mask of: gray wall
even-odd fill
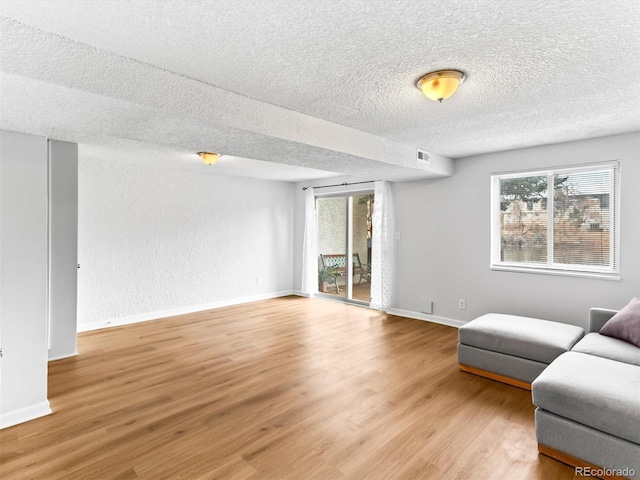
[[[71,356],[77,354],[77,244],[78,222],[78,145],[74,143],[50,140],[49,145],[49,360]]]
[[[47,143],[46,138],[12,132],[0,131],[0,346],[4,352],[0,362],[0,428],[26,421],[50,413],[47,397],[47,216]]]
[[[640,292],[640,133],[634,133],[483,155],[456,160],[454,176],[438,180],[393,184],[397,228],[402,234],[397,246],[395,293],[394,306],[398,309],[419,313],[424,310],[426,299],[434,300],[434,316],[461,321],[468,321],[486,312],[498,312],[530,316],[586,326],[588,310],[592,306],[620,308]],[[608,161],[619,160],[621,165],[621,281],[509,272],[490,270],[490,174],[499,172]],[[457,303],[461,297],[467,301],[467,310],[460,310]]]

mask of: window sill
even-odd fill
[[[552,268],[504,265],[491,265],[490,269],[494,271],[504,271],[522,273],[536,274],[545,275],[564,276],[604,280],[621,281],[621,277],[619,273],[606,273],[570,270],[565,270]]]

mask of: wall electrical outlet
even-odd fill
[[[458,308],[462,310],[465,310],[466,308],[466,300],[464,299],[459,299],[458,302]]]
[[[256,277],[256,285],[260,285],[261,283],[261,279],[260,277]]]

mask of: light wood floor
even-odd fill
[[[81,334],[78,357],[52,362],[49,369],[49,398],[55,414],[0,431],[0,479],[299,479],[573,479],[573,468],[537,454],[530,392],[458,371],[456,360],[456,329],[333,302],[295,297],[284,298]]]

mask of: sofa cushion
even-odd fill
[[[571,351],[593,355],[635,365],[640,366],[640,348],[622,340],[594,333],[589,333],[584,337],[573,347]]]
[[[640,298],[633,298],[631,302],[614,315],[600,330],[600,334],[620,339],[630,343],[640,348]]]
[[[593,428],[638,444],[640,443],[640,367],[596,356],[574,352],[568,352],[563,354],[550,364],[532,384],[532,402],[539,408]]]
[[[459,332],[459,342],[468,345],[492,351],[545,363],[550,363],[559,355],[571,349],[584,334],[584,330],[576,326],[539,319],[511,315],[490,313],[482,316],[460,327]]]

